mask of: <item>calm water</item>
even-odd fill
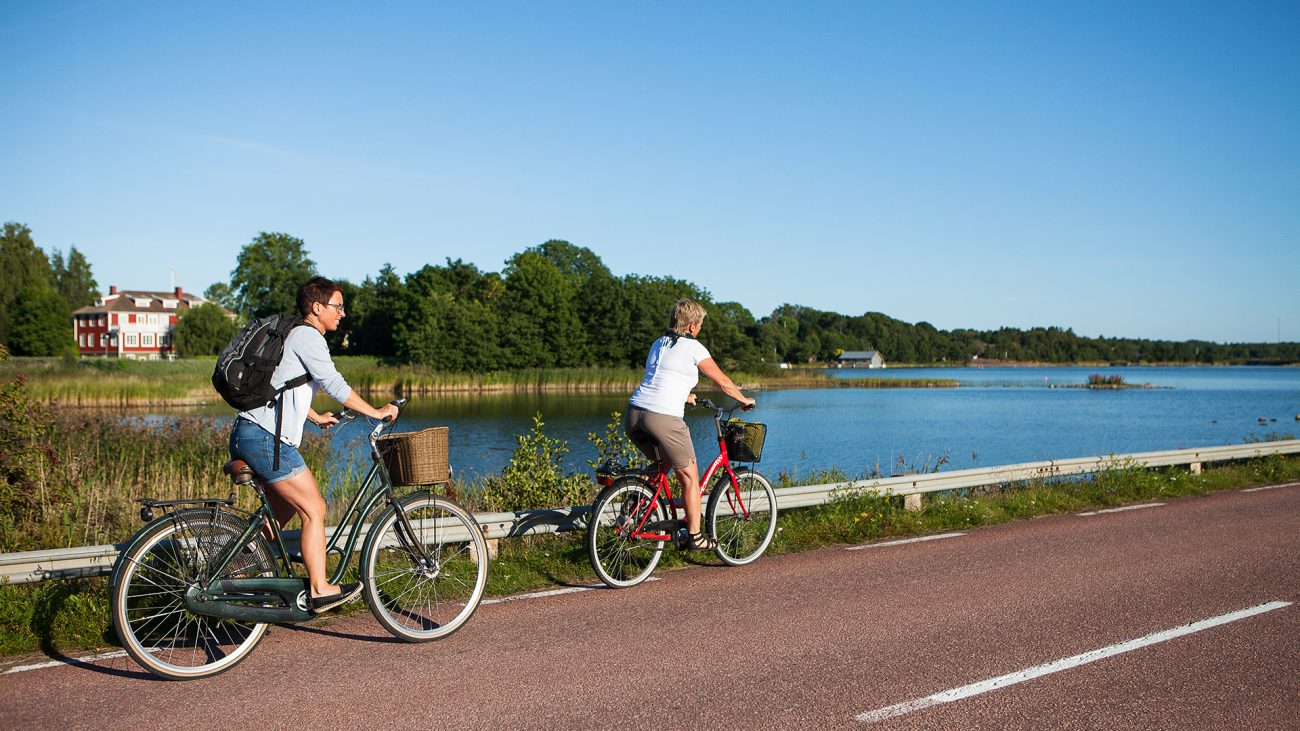
[[[1244,367],[1138,367],[1102,369],[1105,375],[1120,374],[1130,383],[1148,383],[1162,388],[1146,390],[1096,391],[1050,386],[1081,385],[1098,369],[1049,367],[1045,368],[956,368],[834,371],[836,377],[952,378],[962,386],[948,389],[840,389],[757,392],[758,409],[746,418],[769,425],[762,469],[771,474],[838,467],[856,476],[877,465],[886,473],[896,470],[900,458],[908,468],[947,458],[946,470],[1058,458],[1238,443],[1272,433],[1300,434],[1300,368]],[[435,425],[450,425],[452,462],[460,474],[477,475],[498,471],[510,458],[517,434],[528,431],[533,414],[541,412],[547,435],[569,442],[571,467],[582,470],[595,453],[585,435],[603,429],[612,411],[625,409],[627,395],[531,395],[422,397],[412,402],[403,421],[403,430]],[[710,418],[705,412],[687,412],[700,461],[707,462],[716,454]],[[341,456],[349,443],[337,440]]]

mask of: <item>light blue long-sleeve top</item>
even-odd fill
[[[286,338],[281,362],[272,374],[272,386],[278,389],[287,382],[304,374],[309,374],[312,378],[309,382],[284,392],[279,403],[283,410],[281,422],[281,442],[297,447],[300,443],[309,408],[317,392],[322,390],[342,404],[353,391],[332,363],[326,341],[322,334],[312,326],[302,326],[292,329]],[[275,406],[257,408],[239,413],[238,418],[249,419],[273,435],[276,430]]]

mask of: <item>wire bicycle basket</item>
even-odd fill
[[[740,419],[731,419],[726,422],[724,429],[724,439],[729,457],[734,461],[747,462],[760,462],[766,434],[766,424],[756,422],[746,422]]]

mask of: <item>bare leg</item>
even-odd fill
[[[277,496],[272,499],[273,509],[280,521],[277,498],[293,508],[302,520],[301,545],[303,560],[306,565],[311,585],[311,595],[315,597],[338,593],[341,589],[336,585],[328,583],[326,574],[325,523],[327,505],[310,470],[306,470],[296,476],[269,485],[269,493]]]
[[[698,465],[693,459],[686,467],[675,470],[682,487],[682,496],[686,514],[688,531],[693,534],[699,533],[701,525],[701,494],[699,488]]]
[[[263,481],[264,493],[271,508],[275,520],[279,528],[283,529],[297,513],[293,506],[284,499],[278,492],[271,490],[269,485]],[[274,541],[274,536],[264,523],[262,531],[265,538],[269,541]]]

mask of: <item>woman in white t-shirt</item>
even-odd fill
[[[713,359],[704,345],[697,340],[706,312],[696,301],[683,299],[676,302],[671,311],[668,331],[652,344],[646,362],[646,372],[642,382],[631,397],[624,427],[629,437],[650,460],[663,462],[674,469],[681,483],[689,534],[689,547],[698,550],[712,550],[717,544],[701,531],[701,500],[698,469],[690,432],[683,418],[685,403],[695,404],[694,390],[701,372],[716,384],[723,393],[739,402],[747,409],[754,407],[755,400],[744,396]]]

